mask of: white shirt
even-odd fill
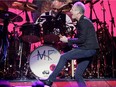
[[[75,28],[72,21],[70,17],[66,14],[66,23],[67,27],[73,27],[73,30],[75,30]],[[35,24],[39,24],[42,25],[46,20],[46,18],[41,18],[42,16],[46,16],[46,14],[44,13],[42,14],[41,14],[39,18],[36,20]],[[54,14],[52,14],[52,10],[49,11],[49,16],[53,16],[54,18]]]

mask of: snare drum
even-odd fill
[[[39,47],[32,52],[29,59],[29,64],[30,68],[34,75],[35,74],[38,78],[39,76],[39,79],[47,79],[51,73],[52,73],[56,66],[59,60],[60,56],[60,54],[58,50],[53,47],[49,46],[41,46]]]

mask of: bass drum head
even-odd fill
[[[56,66],[59,60],[60,56],[60,55],[59,51],[54,48],[55,47],[47,46],[41,46],[39,47],[32,52],[30,56],[29,62],[30,68],[33,73],[34,74],[40,79],[47,79],[51,73],[52,73]]]

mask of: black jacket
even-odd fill
[[[78,21],[76,26],[77,30],[77,37],[75,38],[68,39],[68,43],[71,44],[77,44],[78,47],[82,49],[98,49],[99,47],[96,34],[94,26],[90,20],[86,17],[83,15],[82,15],[79,21]]]

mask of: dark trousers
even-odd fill
[[[85,50],[77,48],[73,49],[72,50],[67,52],[62,55],[61,56],[57,65],[55,69],[51,75],[50,75],[48,79],[51,81],[57,80],[56,79],[57,76],[64,67],[68,59],[69,60],[75,59],[80,60],[78,59],[82,60],[82,61],[78,63],[75,74],[75,78],[78,83],[78,86],[81,87],[86,87],[86,85],[84,81],[83,76],[82,76],[88,65],[90,61],[92,56],[96,53],[96,50]]]

